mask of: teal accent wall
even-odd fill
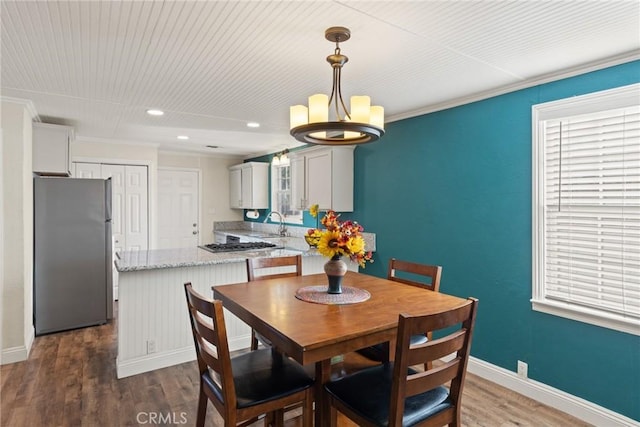
[[[636,420],[640,420],[640,337],[532,311],[530,302],[532,285],[531,161],[532,153],[531,106],[536,104],[640,82],[640,60],[629,63],[537,86],[454,108],[388,124],[385,136],[378,142],[358,147],[355,151],[355,211],[351,216],[377,235],[375,262],[366,267],[365,273],[384,276],[389,258],[393,257],[443,266],[441,292],[480,298],[472,356],[515,372],[518,359],[528,362],[530,378],[592,402]]]

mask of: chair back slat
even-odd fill
[[[435,367],[428,371],[424,372],[420,372],[412,375],[408,375],[405,393],[407,397],[422,393],[427,390],[430,390],[438,386],[449,382],[459,374],[460,364],[460,359],[456,358],[444,364],[444,365]]]
[[[461,329],[445,337],[430,341],[426,343],[414,346],[407,356],[408,364],[410,366],[418,365],[427,361],[434,361],[458,351],[464,346],[466,331],[467,330]]]
[[[256,258],[248,258],[246,263],[248,281],[263,280],[267,279],[300,276],[302,273],[302,266],[301,255],[293,255],[291,256]]]
[[[439,292],[440,281],[442,270],[442,266],[428,265],[400,260],[393,258],[389,261],[387,278],[390,280],[414,286],[423,287],[436,292]]]

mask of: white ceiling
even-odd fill
[[[152,143],[163,149],[251,156],[298,145],[288,133],[289,105],[305,103],[310,94],[331,91],[331,69],[324,59],[335,47],[324,38],[324,30],[331,26],[347,26],[353,37],[340,46],[350,60],[343,69],[343,94],[369,94],[374,104],[384,105],[387,121],[411,116],[541,81],[565,71],[623,62],[640,57],[640,1],[174,1],[1,1],[1,96],[31,100],[42,121],[74,126],[77,140]],[[163,109],[166,115],[152,118],[144,113],[147,108]],[[259,121],[260,129],[247,129],[247,121]],[[177,141],[176,135],[189,135],[190,141]]]

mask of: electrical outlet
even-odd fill
[[[522,361],[518,360],[517,365],[517,373],[518,377],[525,379],[528,378],[528,364]]]
[[[156,351],[156,342],[153,340],[148,340],[147,343],[147,354],[155,353]]]

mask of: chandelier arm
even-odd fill
[[[342,95],[341,90],[341,69],[342,68],[338,69],[338,97],[342,106],[343,110],[345,114],[344,120],[348,120],[347,119],[351,120],[351,117],[348,110],[345,105]],[[342,120],[339,115],[337,120]]]
[[[334,76],[333,80],[334,90],[336,94],[334,102],[336,117],[337,122],[342,120],[339,109],[339,101],[342,102],[340,83],[340,68],[335,67],[334,70]]]

